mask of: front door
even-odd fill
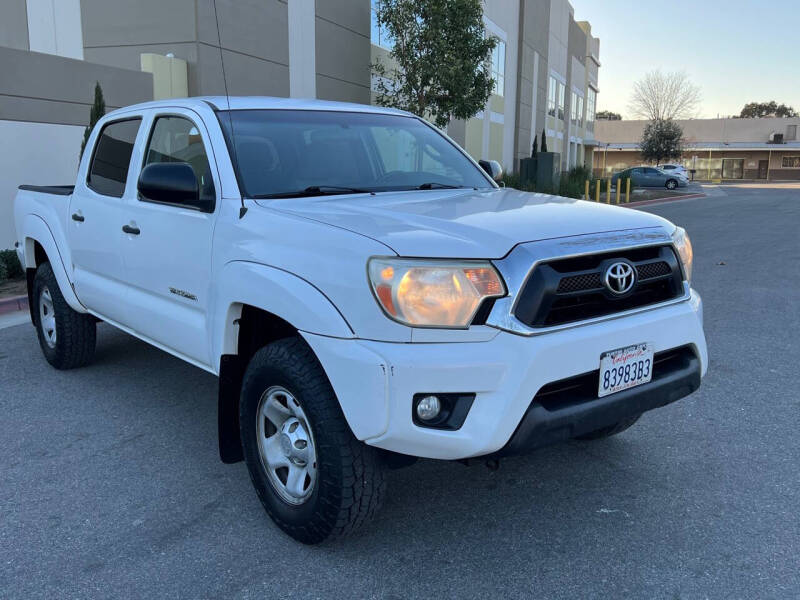
[[[136,195],[123,208],[124,220],[139,233],[126,235],[122,245],[129,286],[128,301],[131,307],[131,327],[138,333],[202,365],[210,366],[209,341],[206,324],[210,293],[212,237],[216,214],[184,205],[158,202]],[[136,176],[147,164],[176,162],[189,163],[197,177],[201,197],[211,199],[215,210],[219,203],[210,165],[216,164],[206,151],[210,147],[207,132],[198,116],[190,110],[170,109],[168,114],[154,113],[147,125],[149,135],[142,165],[137,165]]]
[[[768,160],[759,160],[758,167],[758,179],[766,179],[768,172]]]
[[[124,298],[127,288],[121,250],[124,234],[122,230],[122,206],[128,196],[134,193],[135,187],[129,180],[130,163],[142,118],[134,117],[105,124],[97,139],[85,180],[79,180],[70,201],[68,227],[68,234],[75,281],[75,292],[83,305],[105,318],[125,324],[125,305]]]

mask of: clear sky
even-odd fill
[[[628,104],[632,83],[649,71],[659,68],[663,71],[684,70],[701,90],[703,97],[699,117],[712,117],[738,114],[746,102],[773,100],[790,105],[800,112],[800,0],[666,0],[662,1],[610,0],[571,0],[576,21],[586,20],[591,23],[593,35],[600,38],[600,60],[598,110],[611,110],[629,118]]]

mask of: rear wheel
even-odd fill
[[[628,418],[610,426],[596,430],[580,436],[576,436],[576,439],[584,441],[589,441],[601,439],[616,435],[628,429],[638,421],[641,415],[640,414]]]
[[[385,492],[384,465],[379,451],[357,440],[351,432],[324,371],[306,342],[299,338],[287,338],[269,344],[254,355],[245,373],[240,400],[240,428],[245,458],[251,478],[264,508],[273,520],[284,532],[303,543],[311,544],[350,533],[364,524],[377,512]]]
[[[678,187],[678,183],[677,181],[673,179],[668,179],[665,185],[667,189],[672,190],[676,189]]]
[[[44,262],[38,268],[33,281],[34,320],[41,349],[47,361],[56,369],[68,369],[83,366],[91,362],[94,355],[96,340],[96,322],[91,315],[79,313],[70,307],[63,296],[49,262]]]

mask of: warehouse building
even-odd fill
[[[681,159],[677,161],[693,172],[695,180],[766,180],[775,181],[800,180],[800,141],[798,137],[799,118],[764,118],[752,119],[728,118],[724,119],[695,119],[677,121],[684,131],[684,146]],[[597,176],[607,176],[614,172],[643,163],[639,151],[639,141],[647,121],[601,121],[596,123],[596,134],[599,141],[593,160],[593,170]]]
[[[12,200],[18,183],[57,184],[74,180],[80,144],[88,119],[96,82],[101,83],[108,110],[138,102],[171,97],[226,94],[288,96],[365,103],[375,100],[369,63],[390,50],[374,19],[375,0],[215,0],[2,0],[0,14],[0,136],[15,143],[0,166],[0,249],[13,245]],[[471,120],[451,122],[446,131],[477,159],[498,159],[506,170],[516,170],[520,159],[530,155],[534,135],[540,140],[544,129],[549,151],[561,153],[561,169],[591,164],[591,150],[595,146],[594,119],[598,88],[599,40],[592,36],[589,23],[576,20],[568,0],[493,0],[484,2],[485,29],[500,40],[490,62],[497,85],[484,110]]]

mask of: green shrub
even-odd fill
[[[581,199],[585,192],[586,181],[590,181],[590,196],[594,186],[593,177],[591,170],[582,166],[576,166],[567,172],[562,173],[559,184],[558,195],[571,198]]]
[[[15,250],[4,250],[0,252],[0,280],[9,279],[15,279],[23,277],[24,273],[16,252]]]
[[[500,183],[505,185],[505,187],[516,189],[518,190],[531,192],[535,191],[535,186],[530,183],[522,184],[520,176],[514,173],[506,173],[501,177]]]

